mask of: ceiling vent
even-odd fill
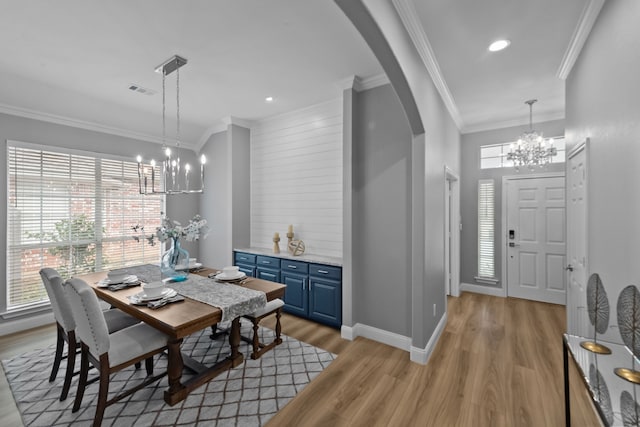
[[[145,88],[139,85],[135,84],[130,84],[129,89],[130,90],[146,95],[151,96],[156,94],[157,92],[151,89]]]

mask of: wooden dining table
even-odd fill
[[[131,304],[128,297],[141,291],[141,287],[131,287],[115,291],[98,286],[98,282],[108,276],[106,271],[76,276],[85,281],[93,288],[100,299],[163,332],[168,335],[168,350],[167,373],[169,388],[163,393],[166,404],[173,405],[185,399],[191,391],[209,381],[221,373],[243,363],[243,355],[238,350],[240,343],[240,317],[233,319],[229,333],[230,355],[211,366],[205,366],[182,353],[181,346],[184,338],[194,333],[219,323],[222,318],[222,310],[214,306],[185,297],[183,302],[173,303],[157,309]],[[249,278],[240,285],[229,284],[229,286],[240,286],[258,291],[264,292],[268,301],[284,296],[286,285],[255,278]],[[205,277],[220,270],[210,268],[203,268],[194,273]],[[182,382],[182,374],[185,366],[196,374],[187,380]]]

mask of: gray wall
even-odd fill
[[[223,131],[210,136],[200,153],[205,154],[210,165],[205,174],[205,191],[201,196],[201,215],[207,219],[210,230],[208,237],[200,241],[201,262],[205,265],[220,267],[228,265],[231,257],[226,243],[229,239],[230,231],[227,225],[228,218],[227,209],[219,209],[226,204],[230,196],[230,191],[227,180],[228,168],[227,157],[228,159],[227,132]]]
[[[411,213],[411,301],[407,309],[411,311],[411,334],[413,347],[430,351],[427,347],[446,310],[444,251],[444,205],[445,165],[459,175],[460,155],[460,135],[422,60],[391,2],[384,0],[335,0],[353,23],[370,47],[383,67],[399,98],[412,130],[411,159],[411,199],[407,206]],[[358,244],[354,241],[354,252]]]
[[[209,167],[205,176],[205,191],[202,195],[200,207],[203,217],[207,219],[210,230],[209,236],[200,242],[203,264],[221,268],[232,264],[232,250],[236,247],[248,247],[250,243],[250,175],[249,158],[250,131],[246,128],[231,124],[226,130],[212,135],[202,148],[201,153],[207,156]]]
[[[0,141],[12,140],[73,149],[126,157],[131,158],[134,162],[136,155],[141,154],[161,153],[161,147],[157,144],[120,136],[82,129],[31,119],[4,114],[0,114]],[[167,214],[172,218],[185,223],[199,210],[199,195],[194,195],[186,196],[168,196],[167,201]],[[7,234],[5,225],[7,220],[7,208],[4,204],[0,209],[0,238],[4,243],[1,248],[0,263],[0,271],[1,277],[6,277],[7,268],[6,263],[6,244]],[[6,172],[7,156],[5,143],[0,150],[0,164],[5,165],[0,176],[0,199],[7,200],[7,176]],[[195,153],[183,149],[180,157],[196,165]],[[198,257],[198,244],[186,244],[185,246],[192,256]],[[24,317],[7,323],[21,324],[33,327]],[[0,299],[3,307],[6,303],[5,293],[0,293]],[[9,326],[0,319],[3,330],[20,326]]]
[[[412,135],[398,98],[390,85],[385,85],[356,94],[358,107],[353,125],[356,138],[353,142],[353,244],[355,249],[353,256],[353,281],[352,292],[354,321],[405,336],[411,336],[411,288],[410,284],[411,272],[411,213],[410,209],[411,187],[411,147]],[[394,315],[380,316],[380,309],[383,305],[386,312]]]
[[[622,288],[640,283],[640,203],[640,169],[638,165],[640,154],[640,28],[637,21],[640,14],[640,2],[633,0],[606,1],[588,39],[566,82],[566,139],[573,146],[588,137],[590,141],[588,160],[588,240],[588,274],[599,273],[610,300],[611,319],[616,319],[616,302]],[[620,341],[617,329],[610,328],[605,339]]]
[[[492,287],[491,285],[476,282],[474,278],[477,274],[478,246],[477,188],[479,179],[494,179],[495,185],[495,255],[496,263],[495,267],[496,277],[500,281],[495,287],[503,289],[503,284],[501,276],[502,260],[502,220],[501,216],[502,202],[502,177],[512,175],[525,175],[533,173],[564,171],[564,164],[552,164],[546,169],[530,172],[525,168],[517,172],[512,167],[508,168],[480,169],[480,146],[510,142],[516,140],[520,134],[529,129],[528,125],[519,126],[472,133],[462,135],[461,150],[461,190],[460,195],[462,227],[461,234],[461,261],[460,282],[469,284]],[[564,119],[549,122],[537,123],[533,127],[547,137],[564,136]]]

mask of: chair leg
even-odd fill
[[[60,398],[60,401],[64,401],[67,397],[69,392],[72,378],[74,373],[77,343],[74,331],[70,331],[67,336],[68,338],[68,349],[67,364],[64,382]]]
[[[109,363],[107,354],[100,355],[100,369],[99,390],[96,411],[94,418],[93,425],[94,427],[98,427],[101,425],[107,403],[107,399],[109,386]]]
[[[77,390],[73,407],[71,412],[77,412],[80,408],[84,393],[87,383],[88,372],[89,368],[88,347],[84,344],[82,344],[81,357],[81,364]]]
[[[49,378],[49,382],[53,382],[57,375],[62,358],[62,354],[64,349],[65,342],[64,337],[64,332],[60,324],[56,322],[57,328],[57,340],[54,361],[51,373]],[[69,348],[69,355],[73,351]],[[75,352],[75,349],[72,350]]]
[[[153,374],[154,365],[153,362],[153,357],[148,357],[150,358],[145,359],[145,366],[147,374],[147,376],[152,376]]]
[[[258,331],[258,325],[259,321],[256,319],[252,320],[253,326],[253,336],[252,341],[253,351],[251,355],[251,358],[255,360],[259,357],[260,344],[259,340]]]
[[[281,314],[282,310],[280,307],[276,312],[276,326],[275,330],[276,334],[276,338],[275,341],[276,345],[282,343],[281,334]]]
[[[134,366],[135,366],[135,369],[139,369],[141,368],[141,364],[140,362],[136,362]]]

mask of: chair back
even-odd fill
[[[39,271],[50,301],[56,321],[61,325],[65,332],[69,332],[75,329],[76,325],[73,316],[70,305],[68,301],[65,289],[63,285],[64,281],[56,270],[51,268],[44,268]]]
[[[82,279],[73,278],[67,280],[65,283],[68,298],[76,325],[76,334],[82,342],[88,346],[91,353],[97,357],[109,351],[110,343],[108,328],[97,296],[92,288]]]

